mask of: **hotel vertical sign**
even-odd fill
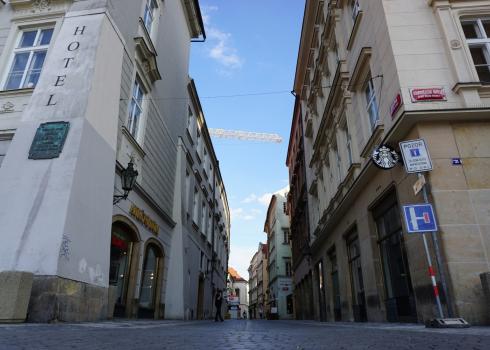
[[[28,158],[35,160],[49,159],[58,158],[61,153],[69,131],[70,123],[65,121],[43,123],[38,127],[30,148]],[[63,72],[57,74],[53,82],[53,87],[57,88],[64,86],[68,76],[66,71],[70,68],[72,64],[75,60],[74,53],[81,48],[80,42],[76,38],[69,42],[66,48],[66,54],[62,61],[63,63]],[[51,93],[47,99],[46,107],[57,106],[56,94]],[[78,26],[74,28],[73,37],[83,36],[87,26]]]

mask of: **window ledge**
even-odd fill
[[[452,89],[455,93],[459,94],[461,90],[470,89],[478,89],[482,87],[484,85],[480,82],[457,82]]]
[[[0,93],[0,97],[6,97],[24,95],[30,95],[33,93],[34,89],[35,88],[21,88],[23,89],[5,90],[1,90]]]
[[[197,232],[199,232],[199,228],[198,226],[194,221],[193,219],[192,224],[192,228]]]
[[[126,137],[142,158],[146,157],[146,153],[143,149],[138,142],[125,126],[122,126],[122,132]]]
[[[186,128],[186,134],[189,141],[192,146],[194,145],[194,141],[193,141],[192,137],[188,128]]]

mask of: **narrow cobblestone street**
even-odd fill
[[[122,321],[98,323],[40,325],[36,324],[14,325],[0,325],[0,350],[42,349],[110,349],[114,350],[137,349],[261,349],[393,349],[433,349],[458,350],[462,349],[481,350],[490,349],[490,329],[474,327],[469,329],[445,330],[429,330],[420,325],[329,323],[290,321],[244,321],[237,320],[218,323],[205,321],[191,322],[166,321],[158,322],[132,321]]]

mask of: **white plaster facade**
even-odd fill
[[[191,40],[206,38],[198,2],[187,0],[53,0],[45,2],[10,0],[0,7],[0,161],[1,196],[12,201],[0,201],[0,231],[9,243],[0,247],[0,270],[24,270],[36,274],[31,303],[44,306],[29,313],[32,320],[49,321],[53,319],[82,321],[112,317],[111,304],[116,304],[115,316],[186,319],[198,318],[198,303],[212,307],[211,274],[214,279],[214,288],[224,288],[229,251],[229,214],[225,189],[194,86],[188,75]],[[186,167],[194,180],[205,168],[188,166],[191,147],[186,142],[190,109],[196,117],[208,156],[205,165],[212,168],[207,178],[211,190],[206,190],[209,212],[214,211],[215,236],[193,248],[191,234],[186,216],[193,215],[193,208],[186,207],[194,196],[186,190]],[[43,160],[27,159],[34,135],[41,122],[66,120],[70,125],[64,148],[58,158]],[[47,55],[38,70],[39,81],[13,88],[13,63],[26,49],[33,69],[34,55],[44,48],[41,44],[42,29],[49,29],[52,38],[46,45]],[[120,173],[132,158],[139,174],[135,188],[126,199],[112,205],[112,196],[122,194]],[[36,42],[26,46],[23,41],[31,31],[38,31]],[[198,302],[198,281],[203,277],[208,282]],[[43,303],[42,294],[52,294],[53,303]],[[27,82],[33,71],[25,67],[23,78]],[[177,95],[188,98],[168,101],[164,97]],[[209,266],[203,266],[202,252],[208,258]],[[87,304],[86,311],[72,311],[81,305]],[[69,297],[70,290],[77,290],[77,297]],[[136,97],[137,85],[143,95]]]

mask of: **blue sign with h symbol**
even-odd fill
[[[437,224],[434,211],[432,205],[428,204],[417,204],[411,205],[403,206],[404,215],[407,229],[409,233],[417,233],[432,232],[437,231]]]

